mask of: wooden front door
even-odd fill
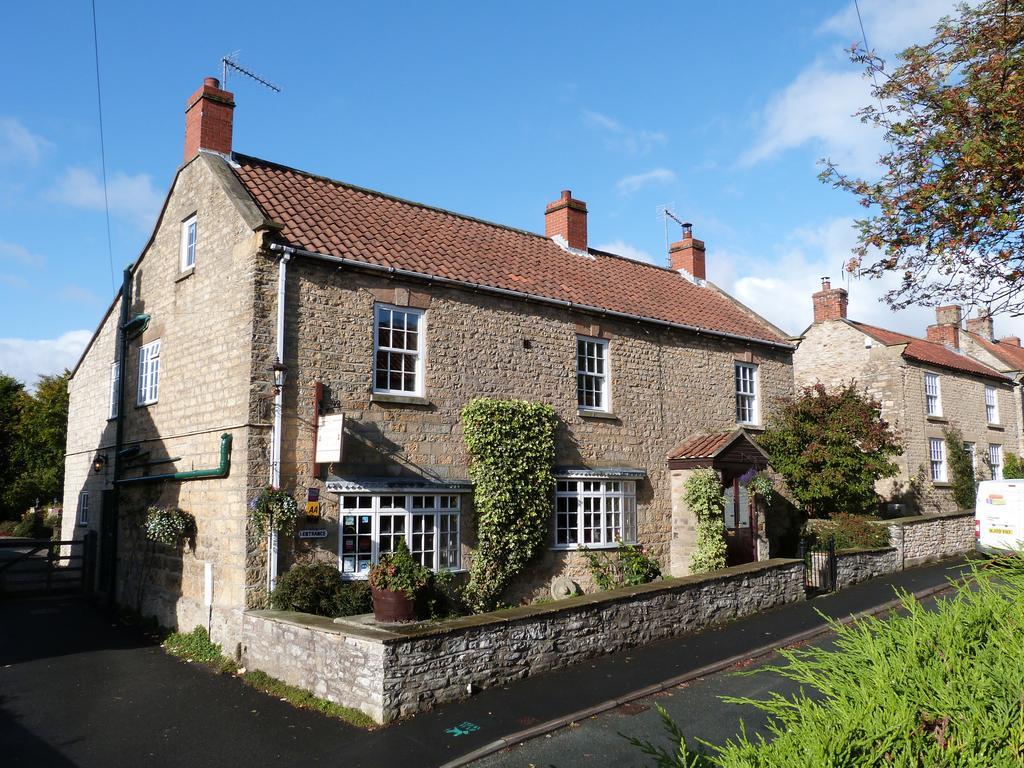
[[[756,560],[754,529],[756,531],[756,510],[753,499],[747,487],[740,484],[737,477],[726,482],[724,490],[725,503],[724,514],[727,565],[738,565]]]

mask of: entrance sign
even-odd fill
[[[306,529],[298,531],[298,539],[312,539],[327,538],[328,533],[327,529]]]

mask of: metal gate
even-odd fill
[[[23,596],[64,593],[91,593],[94,582],[96,547],[96,534],[90,531],[81,540],[61,541],[38,539],[0,539],[0,596]]]
[[[830,592],[836,590],[837,570],[837,561],[834,540],[830,539],[825,545],[813,544],[809,539],[801,539],[798,553],[798,557],[803,560],[805,567],[805,586],[808,592],[813,593]]]

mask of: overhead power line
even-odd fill
[[[91,4],[92,10],[92,18],[97,102],[101,157],[101,168],[103,188],[109,266],[112,291],[116,291],[116,285],[113,260],[108,189],[105,156],[105,142],[104,137],[100,71],[96,14],[96,2],[92,0]]]

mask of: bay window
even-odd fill
[[[555,549],[575,549],[581,547],[615,546],[620,542],[630,544],[636,542],[636,482],[631,480],[587,478],[583,479],[562,478],[556,480],[555,509]]]

